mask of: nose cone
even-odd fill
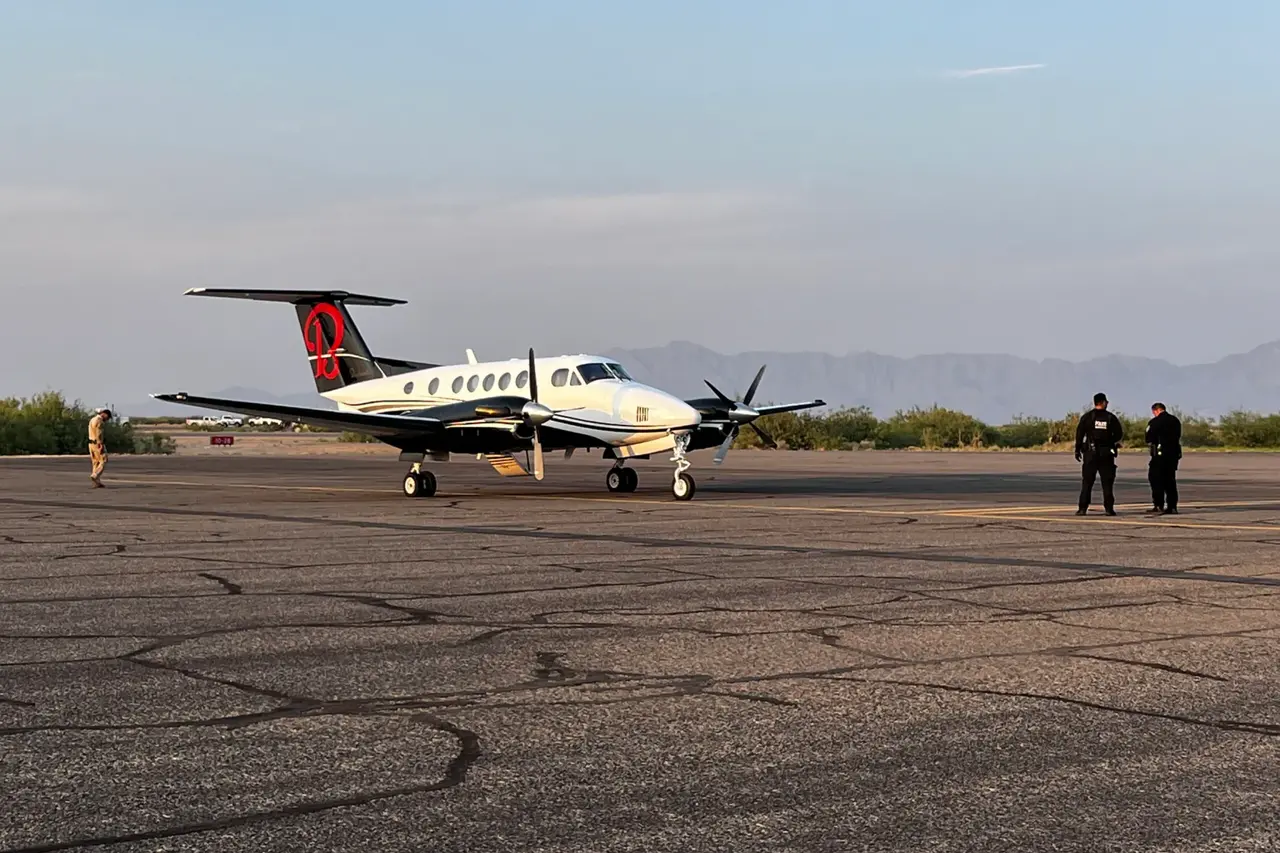
[[[701,415],[695,409],[683,401],[665,394],[667,400],[664,408],[664,421],[673,426],[695,428],[701,423]]]
[[[621,389],[616,398],[617,416],[627,422],[648,426],[661,426],[673,429],[693,429],[701,423],[701,416],[694,408],[678,398],[660,390],[636,384],[631,384]]]

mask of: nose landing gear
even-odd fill
[[[675,437],[675,446],[672,459],[676,464],[672,488],[673,495],[676,500],[686,501],[692,499],[696,490],[696,484],[692,476],[686,473],[692,464],[684,456],[691,439],[691,434],[686,433]]]

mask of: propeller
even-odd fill
[[[539,427],[552,419],[555,413],[552,409],[539,402],[534,349],[529,348],[529,379],[530,401],[524,404],[521,413],[526,422],[532,426],[533,434],[533,474],[536,480],[542,481],[544,475],[543,452]]]
[[[727,413],[732,425],[726,437],[719,447],[713,459],[714,464],[721,464],[743,425],[748,426],[754,431],[765,445],[773,449],[778,449],[774,439],[754,421],[762,415],[750,405],[755,395],[767,365],[762,365],[741,401],[734,401],[722,392],[708,380],[703,379],[707,385],[727,407]]]

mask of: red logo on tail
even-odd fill
[[[333,380],[339,378],[339,366],[336,353],[344,337],[344,324],[341,313],[335,305],[324,303],[315,305],[304,323],[304,339],[308,352],[315,355],[315,377]],[[322,321],[325,316],[330,319],[333,328],[332,341],[328,346],[326,351],[324,325]]]

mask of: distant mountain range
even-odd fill
[[[619,360],[635,378],[687,397],[709,393],[702,379],[708,379],[730,396],[741,396],[762,364],[768,365],[755,402],[785,402],[819,398],[834,406],[866,406],[882,418],[899,409],[937,405],[961,410],[992,423],[1003,423],[1020,414],[1056,417],[1089,406],[1096,391],[1107,393],[1114,410],[1144,416],[1156,399],[1182,411],[1215,417],[1237,408],[1269,412],[1280,412],[1280,340],[1210,364],[1179,366],[1162,360],[1115,355],[1079,362],[1052,359],[1039,361],[1007,355],[942,354],[900,358],[868,353],[848,354],[751,352],[725,356],[689,342],[676,342],[657,348],[605,352]]]
[[[902,358],[865,353],[837,356],[820,353],[750,352],[727,356],[686,341],[648,349],[617,349],[603,353],[620,361],[636,379],[688,398],[710,394],[702,380],[709,379],[728,395],[741,397],[762,363],[768,366],[755,400],[760,403],[823,399],[831,406],[866,406],[881,417],[900,409],[937,405],[962,410],[991,423],[1003,423],[1020,414],[1056,417],[1089,405],[1094,392],[1105,391],[1115,410],[1141,416],[1156,399],[1184,412],[1215,417],[1237,408],[1263,412],[1280,412],[1280,340],[1209,364],[1178,366],[1162,360],[1115,355],[1079,362],[1052,359],[1039,361],[1006,355],[942,354]],[[304,406],[332,407],[314,392],[281,395],[250,388],[236,387],[213,392],[213,396]],[[150,400],[123,411],[135,415],[184,414],[195,411]]]

